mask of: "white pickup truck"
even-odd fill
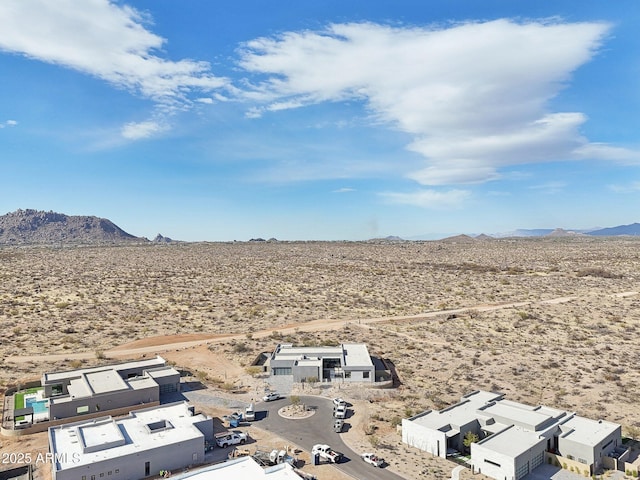
[[[225,433],[216,435],[216,443],[219,447],[223,448],[228,446],[241,444],[245,444],[249,436],[245,433],[240,431],[233,431]]]
[[[324,459],[332,463],[338,463],[343,459],[343,454],[339,452],[333,450],[329,445],[323,444],[318,444],[313,446],[311,453],[312,456],[319,455],[319,457]]]

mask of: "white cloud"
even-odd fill
[[[565,182],[557,181],[551,181],[541,184],[533,185],[528,187],[529,189],[538,191],[545,194],[555,194],[563,191],[567,185]]]
[[[612,191],[616,193],[620,193],[624,194],[633,193],[640,191],[640,181],[635,181],[625,185],[608,185],[608,188]]]
[[[4,122],[0,123],[0,128],[11,127],[15,126],[19,123],[17,121],[13,120],[7,120]]]
[[[332,193],[347,193],[356,191],[355,189],[348,187],[344,187],[332,191]]]
[[[3,0],[0,4],[0,50],[21,54],[27,57],[86,73],[154,101],[165,114],[187,107],[191,102],[189,96],[195,92],[208,92],[228,84],[227,80],[213,75],[207,62],[188,60],[171,61],[160,57],[161,50],[166,40],[146,29],[144,25],[151,21],[144,14],[131,7],[104,0],[57,0],[53,2],[45,0]]]
[[[464,202],[471,196],[471,192],[464,190],[455,189],[447,191],[440,191],[429,189],[406,193],[387,192],[379,194],[391,203],[417,206],[422,208],[439,209],[449,209],[461,207]]]
[[[407,148],[424,156],[426,167],[409,175],[424,186],[483,182],[499,178],[501,168],[513,165],[571,159],[590,159],[628,161],[638,158],[638,152],[590,142],[578,132],[587,119],[581,112],[549,112],[549,101],[565,87],[574,71],[593,58],[611,27],[604,23],[564,23],[553,21],[519,23],[504,19],[489,22],[465,23],[446,27],[399,28],[369,23],[334,24],[322,31],[287,32],[277,37],[256,39],[245,44],[240,51],[240,65],[247,71],[267,76],[264,81],[253,86],[245,97],[267,103],[266,107],[252,110],[247,116],[259,116],[266,112],[330,101],[363,100],[376,121],[383,121],[414,137]]]
[[[212,98],[208,97],[204,97],[200,98],[197,98],[196,101],[200,103],[207,104],[213,104],[214,102],[214,100]]]
[[[122,127],[121,134],[124,138],[131,140],[137,140],[152,137],[167,130],[168,127],[154,121],[146,121],[142,122],[134,122],[128,123]]]

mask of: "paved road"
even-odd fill
[[[257,415],[260,420],[254,423],[256,427],[273,432],[310,452],[314,444],[327,444],[336,450],[344,454],[345,459],[334,467],[360,480],[405,480],[401,477],[384,468],[380,469],[365,463],[360,459],[359,454],[349,449],[344,443],[338,434],[333,431],[333,419],[332,414],[333,408],[331,400],[319,397],[300,396],[301,402],[311,408],[315,409],[316,413],[307,419],[286,419],[279,416],[277,412],[280,408],[288,404],[289,400],[283,399],[266,403],[262,402],[255,405]],[[331,468],[328,464],[325,468]]]

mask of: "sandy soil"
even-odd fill
[[[375,449],[407,478],[444,478],[453,466],[401,446],[396,426],[400,419],[428,408],[441,408],[458,400],[461,395],[478,388],[504,391],[512,399],[534,404],[546,404],[621,423],[625,434],[640,437],[640,411],[636,408],[640,382],[640,366],[635,362],[640,321],[640,242],[635,239],[558,238],[481,241],[386,243],[247,243],[68,248],[0,248],[0,388],[40,376],[42,372],[97,364],[109,357],[120,358],[159,353],[225,395],[241,387],[254,396],[263,384],[247,367],[260,352],[270,351],[280,342],[313,345],[355,341],[368,343],[371,353],[394,362],[402,383],[398,389],[341,391],[356,407],[358,425],[346,435],[356,451]],[[334,392],[316,386],[316,393],[331,396]],[[12,441],[1,440],[3,450]]]

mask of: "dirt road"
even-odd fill
[[[441,310],[406,316],[381,317],[355,320],[331,319],[316,320],[263,330],[251,333],[255,339],[269,336],[275,331],[285,334],[300,332],[308,332],[334,330],[341,328],[350,323],[366,325],[389,321],[405,321],[437,317],[444,315],[454,315],[473,310],[480,312],[485,312],[508,308],[518,308],[534,304],[558,304],[573,301],[579,297],[569,296],[535,302],[519,302],[471,306],[457,309]],[[189,348],[205,344],[217,343],[234,339],[239,340],[246,337],[246,332],[234,334],[189,334],[152,337],[127,343],[103,352],[105,357],[110,358],[133,357],[145,354],[159,354],[166,351]],[[75,353],[17,356],[9,356],[5,358],[5,362],[24,363],[29,362],[54,361],[95,358],[95,352],[81,352]],[[635,292],[612,293],[611,297],[620,298],[639,294]]]

